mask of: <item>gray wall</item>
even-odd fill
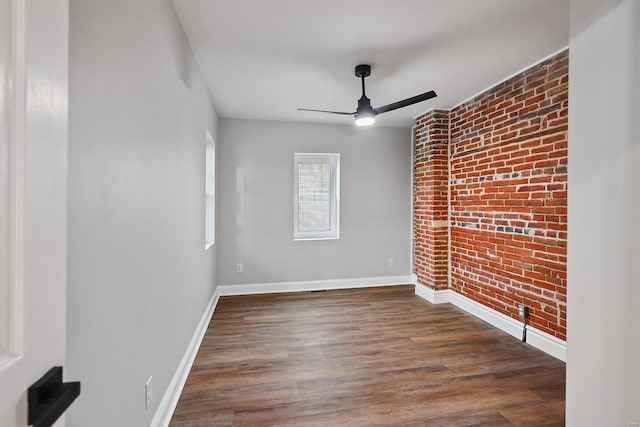
[[[640,32],[640,2],[633,0],[590,1],[574,0],[571,4],[569,157],[568,323],[567,382],[567,426],[630,426],[640,424],[640,329],[638,325],[638,308],[640,304],[640,229],[637,222],[640,217]]]
[[[68,411],[67,424],[73,427],[148,426],[215,289],[215,246],[204,252],[204,174],[205,128],[216,136],[216,115],[174,10],[168,0],[70,0],[70,74],[68,297],[68,359],[66,377],[82,381],[83,393]],[[144,383],[153,374],[153,403],[147,412],[144,408]]]
[[[353,125],[333,125],[221,119],[219,145],[219,177],[217,189],[219,196],[219,281],[220,285],[370,277],[410,274],[411,192],[411,142],[409,129],[373,127],[357,128]],[[341,152],[341,227],[339,240],[313,241],[293,241],[293,152]],[[236,273],[236,263],[243,263],[244,273]],[[389,258],[396,258],[396,267],[389,267]]]

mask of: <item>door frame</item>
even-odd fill
[[[8,164],[8,226],[7,287],[9,291],[7,307],[0,307],[3,312],[8,309],[9,332],[6,345],[8,352],[0,358],[0,425],[10,427],[27,425],[27,389],[51,368],[64,365],[66,353],[67,211],[68,106],[69,0],[2,0],[8,11],[10,27],[2,34],[11,39],[7,54],[1,58],[7,78],[0,85],[5,110],[7,141],[9,149]],[[65,424],[62,418],[55,425],[60,427]]]

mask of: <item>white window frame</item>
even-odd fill
[[[340,153],[294,153],[294,227],[293,238],[295,241],[308,240],[325,240],[340,239]],[[318,231],[299,231],[299,165],[302,163],[328,163],[331,165],[330,184],[330,229]]]
[[[205,250],[209,249],[215,242],[215,152],[216,146],[215,141],[210,132],[207,129],[205,136],[205,234]]]

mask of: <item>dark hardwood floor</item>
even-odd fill
[[[413,295],[413,286],[393,287],[221,298],[192,369],[171,423],[172,427],[201,426],[476,426],[528,425],[541,426],[564,425],[565,387],[565,364],[529,346],[449,304],[433,305]]]

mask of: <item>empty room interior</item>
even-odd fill
[[[0,126],[0,426],[98,427],[271,426],[431,426],[502,425],[640,426],[640,330],[634,310],[640,302],[640,227],[640,3],[634,0],[360,0],[344,1],[246,0],[0,0],[4,28],[0,54]],[[51,367],[64,367],[64,393],[33,392]]]

